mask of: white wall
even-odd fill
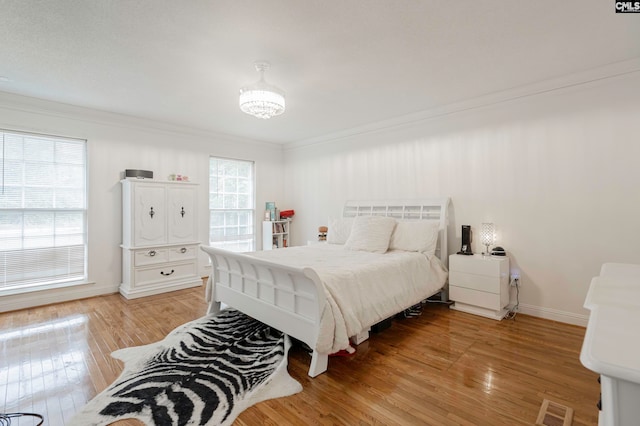
[[[629,74],[449,114],[401,126],[308,145],[298,144],[285,149],[286,166],[285,183],[288,205],[296,210],[292,239],[294,244],[304,244],[309,239],[316,239],[317,226],[327,224],[327,216],[339,215],[344,201],[350,199],[400,199],[439,196],[452,197],[449,252],[460,250],[460,225],[469,223],[476,232],[482,222],[495,222],[498,234],[498,244],[507,248],[513,270],[520,271],[522,284],[520,298],[522,312],[576,324],[586,324],[588,313],[582,306],[591,278],[597,275],[602,262],[640,263],[640,253],[637,240],[640,235],[640,166],[640,144],[638,125],[640,118],[640,72]],[[476,237],[473,251],[482,252]]]
[[[257,223],[261,221],[264,201],[277,201],[282,191],[282,146],[242,140],[174,128],[161,124],[8,94],[0,92],[0,128],[80,138],[88,140],[88,267],[90,284],[63,289],[0,297],[0,312],[84,297],[117,292],[122,276],[121,268],[122,214],[121,186],[119,182],[125,169],[142,169],[154,171],[154,179],[165,180],[171,172],[189,175],[191,181],[199,183],[199,237],[202,242],[208,242],[208,171],[210,155],[256,161]],[[200,268],[202,274],[208,274],[206,254],[201,253]]]
[[[209,155],[256,160],[258,224],[264,201],[276,201],[279,207],[296,209],[291,243],[299,245],[316,238],[317,227],[327,223],[327,216],[339,214],[345,199],[400,199],[439,196],[451,196],[450,252],[459,249],[460,225],[468,224],[477,229],[483,221],[493,221],[497,226],[499,241],[509,252],[513,269],[520,271],[522,279],[521,304],[522,312],[573,323],[586,324],[587,312],[582,306],[591,277],[597,274],[601,263],[610,261],[640,263],[635,240],[640,233],[639,159],[640,149],[637,126],[640,115],[640,76],[637,72],[462,111],[404,125],[310,145],[294,144],[284,150],[278,146],[172,128],[160,124],[7,94],[0,92],[0,127],[4,128],[88,139],[89,163],[89,285],[69,289],[0,298],[0,311],[117,291],[121,278],[121,173],[128,168],[150,169],[160,179],[171,173],[184,173],[200,184],[200,239],[207,242],[207,183]],[[477,241],[473,250],[482,251]]]

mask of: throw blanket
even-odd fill
[[[323,283],[327,302],[321,315],[320,332],[316,348],[321,353],[334,353],[349,347],[349,337],[411,306],[432,295],[442,288],[447,278],[447,270],[437,257],[416,252],[397,251],[389,251],[383,254],[361,251],[345,250],[342,245],[328,244],[292,247],[284,249],[247,253],[254,257],[297,268],[310,267],[315,270]]]
[[[287,374],[287,354],[290,344],[287,336],[237,311],[229,309],[188,323],[172,331],[163,341],[145,346],[123,349],[115,352],[111,355],[126,362],[124,371],[114,383],[88,403],[71,421],[72,426],[91,426],[106,425],[120,419],[135,418],[149,425],[229,425],[245,409],[258,402],[299,392],[303,387]]]

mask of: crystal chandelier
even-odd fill
[[[269,67],[269,63],[265,62],[257,62],[254,64],[256,69],[261,75],[260,80],[254,84],[240,88],[239,105],[241,110],[246,113],[262,119],[267,119],[282,114],[285,110],[285,103],[284,92],[280,89],[267,83],[264,79],[264,73]]]

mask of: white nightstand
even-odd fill
[[[471,256],[454,254],[449,256],[449,298],[456,302],[450,308],[498,320],[502,319],[508,311],[505,307],[509,304],[509,257],[486,256],[475,254]]]

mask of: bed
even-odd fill
[[[330,221],[327,242],[283,249],[248,253],[237,253],[206,246],[200,247],[211,257],[212,269],[206,291],[210,314],[219,311],[221,303],[239,310],[303,342],[313,349],[309,376],[314,377],[327,370],[329,354],[348,347],[350,337],[366,334],[371,326],[440,292],[447,283],[447,253],[448,198],[435,199],[385,202],[363,201],[349,201],[344,205],[342,217]]]

